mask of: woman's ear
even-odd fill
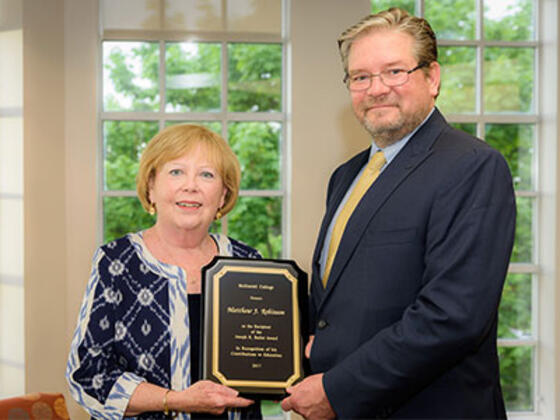
[[[149,203],[154,204],[153,190],[154,182],[154,177],[155,176],[151,175],[147,183],[147,188],[146,193]]]
[[[225,201],[228,191],[227,187],[224,187],[223,190],[222,195],[220,200],[219,209],[223,208],[225,204]]]

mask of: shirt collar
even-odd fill
[[[384,148],[379,148],[373,140],[370,151],[370,159],[376,151],[382,150],[385,156],[386,162],[387,163],[383,166],[387,166],[396,156],[408,142],[415,133],[423,126],[433,113],[435,109],[435,106],[423,121],[412,131],[401,139],[394,143]]]

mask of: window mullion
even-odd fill
[[[160,103],[159,110],[160,114],[159,121],[159,129],[162,130],[165,126],[165,121],[164,117],[166,104],[167,100],[166,97],[166,45],[165,41],[161,40],[159,42],[159,91]],[[162,14],[165,12],[162,10]]]
[[[221,122],[221,129],[222,137],[229,142],[228,127],[228,123],[229,119],[227,111],[228,107],[228,85],[229,63],[229,59],[228,42],[222,40],[221,45]],[[228,234],[228,218],[227,216],[221,219],[221,230],[224,235]],[[222,5],[224,13],[223,14],[223,27],[225,28],[227,24],[226,15],[227,17],[227,1],[223,0]]]

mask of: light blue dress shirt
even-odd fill
[[[320,267],[321,279],[323,278],[328,254],[328,250],[332,235],[333,228],[338,216],[348,199],[357,182],[372,156],[379,150],[383,151],[386,161],[380,172],[380,175],[407,143],[410,139],[429,118],[432,114],[435,108],[433,108],[423,122],[416,127],[413,131],[398,141],[384,148],[379,148],[373,140],[372,143],[369,158],[356,176],[339,205],[333,217],[326,233],[322,248],[320,259]]]

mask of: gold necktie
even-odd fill
[[[386,162],[385,157],[382,151],[378,151],[372,157],[368,163],[354,187],[348,199],[339,214],[332,231],[328,252],[326,264],[323,277],[323,286],[326,287],[331,268],[346,225],[351,215],[363,196],[378,176],[382,167]]]

